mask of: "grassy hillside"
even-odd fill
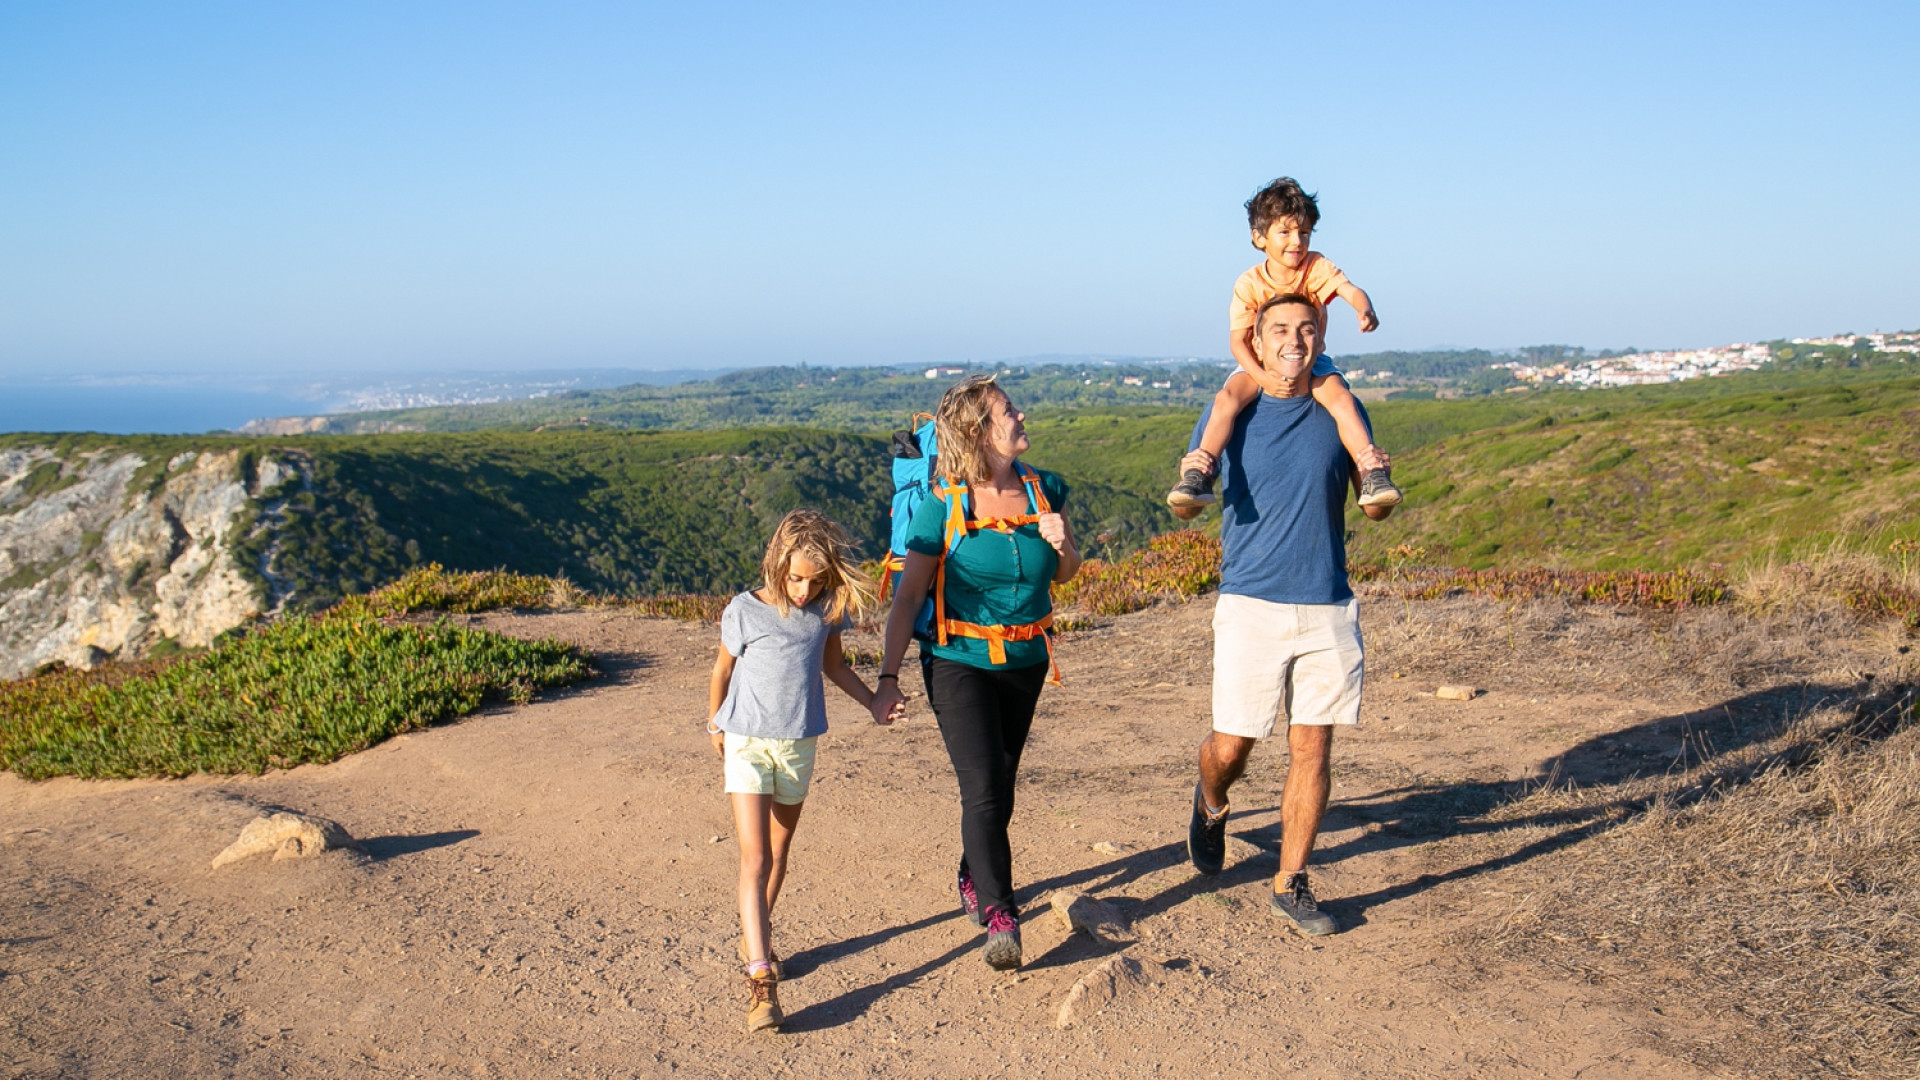
[[[1388,401],[1372,408],[1379,440],[1396,454],[1409,505],[1381,526],[1354,521],[1354,559],[1391,563],[1395,548],[1423,549],[1422,562],[1468,566],[1655,570],[1755,558],[1780,550],[1920,537],[1920,377],[1884,373],[1786,372],[1611,391],[1522,393],[1459,401]],[[779,516],[794,505],[813,504],[848,524],[877,553],[887,530],[885,425],[870,434],[767,428],[711,432],[521,431],[270,439],[8,435],[0,445],[52,445],[67,458],[112,445],[141,451],[159,463],[185,449],[235,445],[304,460],[308,479],[283,486],[273,528],[256,534],[249,559],[268,553],[306,607],[369,590],[423,564],[564,575],[586,589],[632,594],[730,591],[752,580],[764,539]],[[1197,411],[1189,408],[1034,408],[1032,463],[1061,472],[1074,486],[1073,520],[1097,555],[1130,551],[1176,524],[1160,502]]]
[[[1524,414],[1503,426],[1403,444],[1395,476],[1409,495],[1409,506],[1387,523],[1358,529],[1356,555],[1377,560],[1399,544],[1426,549],[1428,560],[1473,566],[1532,565],[1597,569],[1660,568],[1755,558],[1920,535],[1920,380],[1893,374],[1851,376],[1776,373],[1622,391],[1547,395],[1515,404]],[[1390,403],[1375,411],[1387,446],[1404,416]]]

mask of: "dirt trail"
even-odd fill
[[[1200,879],[1185,863],[1184,834],[1194,748],[1206,730],[1210,602],[1147,611],[1072,637],[1061,653],[1068,686],[1046,690],[1026,762],[1013,838],[1028,962],[1014,975],[987,970],[951,892],[958,851],[956,789],[929,713],[886,731],[838,696],[776,923],[776,945],[787,959],[787,1034],[748,1038],[736,960],[731,827],[701,723],[715,634],[707,627],[605,613],[477,617],[476,625],[579,642],[597,653],[606,677],[572,691],[400,738],[338,763],[255,777],[105,783],[0,781],[0,1074],[8,1077],[313,1076],[1174,1076],[1695,1078],[1685,1047],[1715,1037],[1716,1018],[1666,1015],[1531,971],[1470,969],[1446,944],[1464,921],[1489,918],[1513,868],[1565,838],[1464,836],[1475,798],[1622,740],[1652,740],[1680,706],[1633,686],[1605,695],[1494,688],[1470,703],[1434,700],[1432,672],[1396,671],[1390,648],[1376,646],[1361,729],[1336,741],[1336,801],[1315,858],[1318,891],[1346,932],[1312,943],[1284,931],[1265,911],[1265,884],[1277,865],[1280,744],[1264,747],[1236,794],[1229,868],[1219,879]],[[1031,900],[1056,887],[1094,892],[1135,921],[1155,978],[1069,1030],[1055,1028],[1055,1010],[1073,982],[1110,950],[1066,931]],[[267,807],[331,817],[364,841],[365,853],[210,869],[207,862]]]

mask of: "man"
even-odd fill
[[[1316,308],[1308,298],[1290,293],[1265,302],[1255,316],[1253,352],[1265,368],[1292,380],[1286,396],[1263,395],[1241,413],[1221,460],[1224,564],[1214,619],[1213,730],[1202,744],[1189,833],[1189,856],[1200,873],[1217,874],[1223,868],[1229,787],[1241,776],[1254,746],[1284,714],[1291,758],[1282,803],[1283,837],[1279,871],[1273,883],[1269,910],[1305,935],[1334,934],[1335,920],[1319,909],[1305,870],[1329,797],[1332,726],[1357,724],[1363,668],[1357,606],[1347,578],[1344,541],[1346,492],[1359,481],[1332,416],[1314,402],[1306,372],[1319,352]],[[1206,468],[1214,464],[1203,451],[1193,451],[1181,467]],[[1378,521],[1391,514],[1392,506],[1366,506],[1365,516]],[[1389,467],[1384,452],[1358,465],[1364,470]],[[1196,447],[1207,418],[1203,415],[1190,444]]]

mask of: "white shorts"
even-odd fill
[[[815,761],[817,737],[790,739],[745,736],[729,732],[723,739],[725,792],[772,795],[774,802],[784,805],[799,805],[807,797]]]
[[[1250,739],[1270,736],[1278,720],[1301,725],[1357,725],[1363,681],[1363,651],[1356,600],[1333,604],[1282,604],[1236,594],[1219,594],[1214,616],[1213,730]]]

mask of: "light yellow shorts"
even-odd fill
[[[807,797],[815,761],[817,737],[794,739],[751,737],[728,732],[724,737],[724,764],[725,792],[772,795],[774,802],[784,805],[798,805]]]
[[[1352,725],[1358,722],[1363,676],[1363,652],[1356,599],[1336,604],[1283,604],[1235,594],[1219,594],[1214,616],[1213,730],[1246,738],[1266,738],[1279,720],[1302,725]]]

